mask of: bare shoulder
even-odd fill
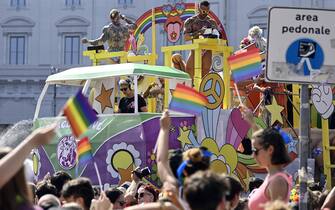
[[[111,26],[111,24],[107,25],[106,24],[103,28],[103,32],[107,32],[108,30]]]
[[[269,185],[282,186],[288,185],[287,180],[283,177],[279,175],[275,177],[270,181]]]
[[[277,176],[270,180],[268,187],[267,188],[267,193],[271,199],[272,200],[279,199],[283,200],[287,198],[289,188],[289,184],[285,178],[281,176]]]
[[[184,24],[186,26],[194,23],[194,22],[196,18],[197,17],[193,16],[187,19],[186,20]]]

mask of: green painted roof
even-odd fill
[[[51,75],[47,78],[46,82],[50,84],[59,84],[78,85],[82,85],[84,81],[91,79],[92,80],[106,78],[111,77],[115,77],[133,75],[153,76],[163,78],[168,78],[184,80],[190,80],[190,77],[187,73],[171,67],[132,63],[125,63],[123,64],[102,65],[96,66],[82,67],[72,68],[56,74]]]

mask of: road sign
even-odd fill
[[[335,10],[328,10],[300,8],[272,7],[269,12],[268,47],[266,69],[266,80],[287,83],[324,83],[335,84],[335,26],[334,22],[335,18]]]

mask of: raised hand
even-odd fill
[[[168,111],[164,111],[161,118],[160,119],[160,125],[162,130],[169,130],[171,123],[171,119],[170,119]]]
[[[57,124],[54,124],[49,126],[37,129],[31,134],[30,134],[32,146],[34,147],[38,147],[50,143],[55,134],[54,129],[55,131],[56,125]]]
[[[90,209],[93,210],[105,210],[112,209],[112,205],[109,199],[104,192],[101,192],[101,194],[98,200],[94,199],[92,200],[91,207]]]
[[[88,43],[88,39],[86,38],[82,38],[81,41],[82,44],[87,44]]]
[[[259,129],[255,122],[254,118],[254,114],[253,113],[248,107],[244,106],[240,106],[239,109],[240,107],[241,114],[243,119],[248,122],[251,127],[253,131],[254,132],[258,130]]]

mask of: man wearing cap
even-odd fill
[[[131,88],[131,84],[130,80],[123,80],[123,79],[119,81],[119,85],[120,89],[123,93],[126,96],[122,98],[121,99],[119,103],[119,113],[134,113],[135,111],[134,96],[134,92]],[[141,112],[148,112],[145,100],[138,94],[138,111]]]
[[[111,52],[124,51],[125,49],[125,44],[127,40],[129,37],[129,30],[135,30],[136,28],[136,24],[127,18],[126,19],[125,15],[121,15],[119,11],[116,9],[112,9],[110,13],[110,17],[112,22],[110,24],[103,27],[102,33],[100,37],[94,40],[88,40],[87,38],[83,38],[82,41],[83,44],[100,45],[101,45],[107,41],[109,46],[108,51]],[[116,64],[119,59],[113,59],[113,60]],[[124,22],[119,21],[122,19]]]

